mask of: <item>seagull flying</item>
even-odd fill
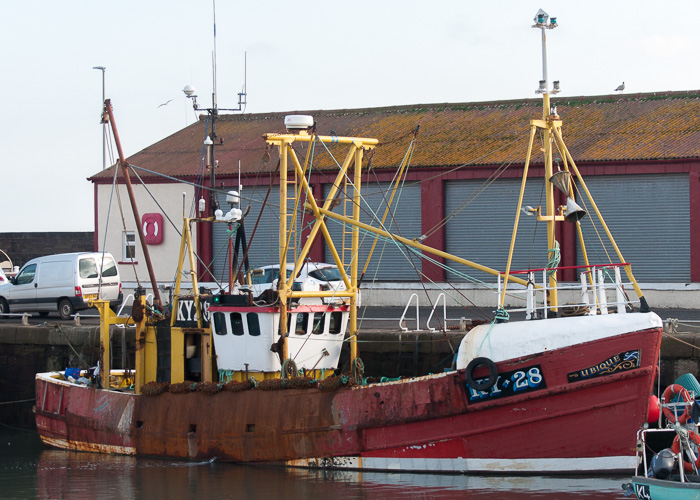
[[[161,107],[166,105],[174,99],[171,99],[159,105],[158,107]]]
[[[623,82],[622,84],[618,86],[615,90],[617,93],[618,91],[620,92],[624,91],[625,87],[625,83]]]

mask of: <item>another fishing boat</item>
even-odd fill
[[[502,270],[491,269],[360,222],[363,155],[378,144],[377,138],[318,136],[309,117],[291,116],[286,122],[288,133],[265,135],[267,145],[279,151],[280,216],[279,270],[294,262],[291,276],[298,276],[315,239],[324,237],[346,286],[326,291],[308,282],[296,285],[281,272],[276,290],[257,298],[244,283],[232,283],[227,292],[209,298],[210,325],[202,313],[206,297],[200,295],[191,235],[192,223],[238,224],[242,215],[232,194],[232,211],[194,219],[186,218],[170,315],[157,296],[150,305],[141,292],[130,318],[116,317],[105,302],[94,301],[101,314],[101,351],[98,373],[89,384],[84,371],[69,380],[63,372],[36,375],[36,423],[43,443],[64,449],[201,460],[212,459],[313,467],[456,473],[612,473],[630,470],[635,464],[635,434],[646,418],[660,348],[662,321],[650,309],[627,263],[612,238],[562,138],[562,122],[550,100],[545,65],[542,116],[530,122],[530,141],[508,257]],[[441,373],[394,380],[366,380],[358,350],[358,247],[360,231],[390,238],[406,248],[462,263],[498,277],[498,303],[493,321],[465,332],[453,368]],[[593,209],[619,262],[590,263],[584,248],[578,283],[559,283],[556,256],[557,224],[572,224],[579,230],[584,212],[575,200],[579,189]],[[513,271],[511,265],[521,208],[547,225],[550,265],[537,269]],[[348,153],[338,164],[332,190],[318,200],[305,178],[309,157],[300,161],[291,145],[315,143],[346,145]],[[135,322],[137,343],[135,370],[110,370],[109,326]],[[537,136],[543,142],[546,206],[532,209],[523,206],[523,196]],[[313,226],[303,244],[295,245],[291,226],[302,210],[313,215]],[[523,322],[509,319],[507,291],[524,297]],[[345,242],[335,241],[326,223],[332,219],[345,225]],[[340,373],[341,346],[349,345],[348,373]],[[183,273],[192,276],[192,295],[187,296],[180,286]],[[332,210],[337,200],[348,200],[349,213],[342,215]],[[551,153],[556,147],[563,156],[563,169],[555,168]],[[538,13],[535,26],[543,30],[553,24]],[[128,165],[120,151],[120,163],[128,186]],[[117,136],[110,102],[104,104]],[[625,286],[632,286],[638,298],[629,300]]]
[[[696,401],[696,393],[677,383],[666,389],[660,405],[664,415],[658,414],[658,428],[650,428],[646,425],[638,432],[637,461],[635,475],[630,483],[621,485],[627,496],[635,495],[639,500],[700,500],[700,475],[698,475],[700,464],[698,422],[700,415],[700,407]],[[687,374],[680,378],[692,382],[690,386],[696,389],[700,388],[694,376]]]

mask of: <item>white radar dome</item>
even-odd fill
[[[313,117],[309,115],[287,115],[284,120],[285,127],[289,130],[304,130],[314,125],[314,121]]]

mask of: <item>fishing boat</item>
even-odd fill
[[[649,418],[659,425],[652,428],[645,426],[638,431],[637,464],[632,482],[622,484],[626,496],[634,495],[641,500],[700,500],[700,475],[698,475],[700,463],[698,424],[700,417],[700,407],[697,402],[695,390],[700,389],[700,385],[692,374],[685,374],[665,390],[659,406],[662,412],[656,409],[657,416]]]
[[[635,466],[636,430],[645,422],[659,355],[663,321],[652,311],[603,219],[562,137],[562,121],[551,101],[545,65],[542,83],[543,113],[530,122],[530,138],[510,245],[502,270],[487,267],[360,221],[364,155],[378,145],[378,139],[317,134],[311,117],[294,115],[285,120],[287,132],[266,134],[263,141],[279,152],[279,270],[293,263],[290,278],[280,272],[277,289],[256,298],[245,282],[238,282],[211,297],[200,293],[191,228],[193,224],[240,224],[242,215],[233,192],[230,212],[184,220],[172,302],[165,308],[152,275],[153,302],[140,293],[130,318],[116,316],[103,301],[92,301],[101,314],[99,368],[93,372],[36,374],[36,423],[42,442],[57,448],[129,455],[276,464],[292,467],[455,473],[543,474],[570,473],[620,473]],[[358,347],[359,233],[386,237],[413,251],[470,266],[494,276],[499,288],[492,321],[466,331],[452,368],[444,372],[391,380],[366,378]],[[572,224],[580,232],[583,198],[596,216],[617,259],[602,263],[589,262],[585,248],[576,283],[558,281],[557,225]],[[510,269],[522,211],[547,224],[548,265],[535,269]],[[299,158],[293,146],[315,144],[348,147],[345,159],[336,163],[335,182],[324,198],[317,198],[305,176],[311,157]],[[343,279],[344,286],[325,290],[309,281],[294,283],[316,238],[323,238]],[[115,324],[136,324],[135,370],[111,370],[109,334]],[[531,158],[541,146],[543,151],[545,206],[532,208],[522,205]],[[292,227],[302,211],[314,218],[308,237],[297,245]],[[326,223],[332,220],[343,225],[342,242],[335,241]],[[535,26],[543,31],[557,23],[538,13]],[[118,144],[121,170],[129,188],[129,167]],[[525,307],[508,310],[513,293],[521,297]],[[118,138],[110,101],[105,101],[105,111]],[[191,276],[191,293],[181,287],[183,274]],[[555,168],[552,150],[561,152],[563,166]],[[339,200],[347,200],[345,214],[332,209]],[[344,345],[349,345],[349,359],[341,361]]]

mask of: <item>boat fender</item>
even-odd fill
[[[485,391],[491,388],[497,382],[498,371],[494,362],[486,357],[476,357],[466,366],[465,375],[467,384],[474,389],[480,391]],[[489,371],[489,377],[484,381],[480,383],[476,382],[473,376],[474,370],[480,366],[486,366]]]
[[[672,444],[671,450],[676,456],[680,451],[680,436],[676,435]],[[688,440],[696,445],[700,445],[700,436],[692,431],[688,431]],[[684,472],[693,472],[693,467],[691,463],[685,461],[684,457],[682,461],[683,462]],[[700,469],[700,457],[699,455],[695,462],[695,467]]]
[[[670,423],[676,422],[676,417],[679,424],[685,424],[689,417],[690,411],[690,405],[685,406],[681,415],[677,416],[675,409],[667,406],[677,396],[686,403],[690,403],[691,399],[687,390],[682,386],[678,384],[672,384],[666,388],[663,394],[664,405],[663,410],[664,415]]]
[[[647,415],[647,423],[651,424],[657,422],[660,417],[660,407],[659,398],[653,394],[650,396]]]

